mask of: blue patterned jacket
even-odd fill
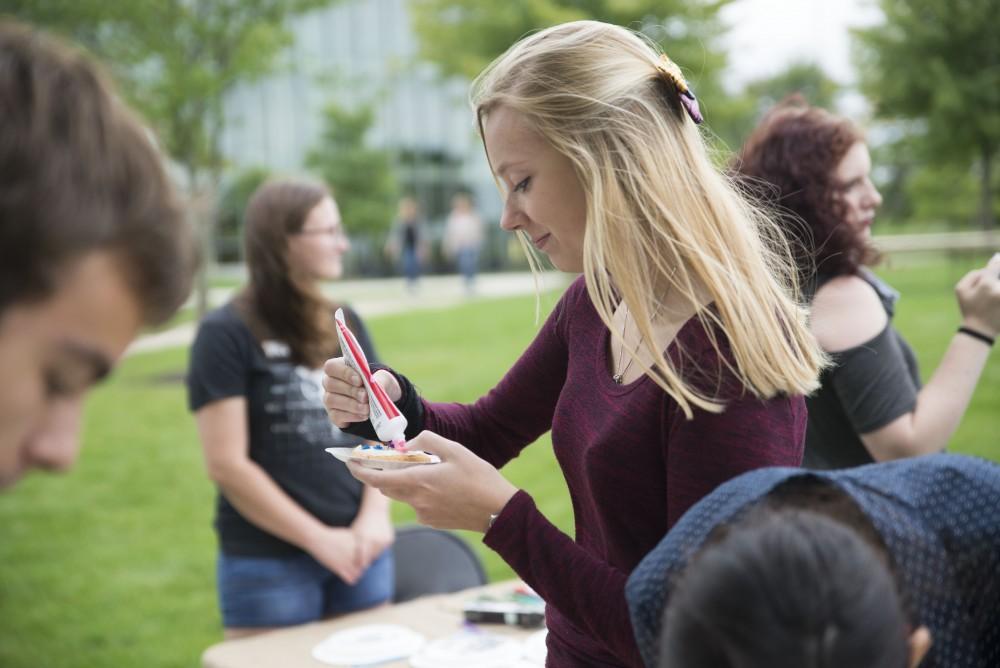
[[[810,471],[792,468],[767,468],[744,474],[720,486],[688,511],[653,551],[645,557],[627,581],[626,594],[637,643],[647,666],[655,667],[660,626],[671,583],[715,526],[728,521],[783,482],[798,476],[815,476],[832,483],[851,496],[869,518],[887,545],[919,621],[930,629],[934,644],[920,668],[1000,668],[1000,465],[977,458],[956,455],[938,454],[835,471]]]

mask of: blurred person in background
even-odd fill
[[[461,192],[453,195],[451,210],[447,219],[443,242],[443,251],[447,257],[454,259],[465,283],[466,293],[473,294],[475,287],[475,279],[478,268],[479,257],[484,238],[483,223],[473,205],[472,197],[467,193]]]
[[[751,134],[734,164],[734,171],[747,187],[789,214],[782,218],[787,234],[798,249],[801,280],[811,294],[811,328],[822,348],[832,355],[834,363],[821,375],[821,389],[807,398],[809,418],[804,467],[825,469],[937,452],[945,448],[966,410],[1000,328],[1000,257],[994,256],[985,267],[968,272],[954,287],[962,319],[940,363],[923,387],[913,350],[891,323],[899,294],[870,270],[879,258],[871,242],[871,229],[882,198],[870,178],[871,162],[864,136],[854,124],[793,96],[771,111]]]
[[[163,161],[141,121],[124,105],[103,73],[88,57],[32,27],[0,19],[0,366],[5,380],[0,388],[0,487],[11,485],[31,468],[59,471],[72,467],[78,454],[80,425],[84,394],[96,383],[106,377],[142,327],[163,324],[187,299],[197,258],[179,200],[165,172]]]
[[[678,67],[640,35],[619,26],[581,20],[548,28],[515,44],[476,79],[472,96],[487,158],[506,199],[500,225],[540,251],[561,271],[579,274],[522,356],[489,393],[472,404],[429,403],[403,375],[380,369],[375,376],[408,419],[408,446],[439,455],[443,463],[397,471],[377,471],[350,466],[355,476],[414,506],[419,520],[437,528],[475,530],[546,602],[548,666],[639,666],[640,658],[630,627],[623,586],[629,573],[689,507],[724,481],[759,466],[800,464],[806,419],[803,395],[814,389],[824,358],[807,328],[805,312],[794,299],[794,266],[773,223],[746,202],[712,163],[697,124],[703,119]],[[576,531],[571,537],[542,514],[527,491],[518,489],[498,471],[548,430],[572,501]],[[358,376],[336,358],[326,363],[326,402],[335,425],[370,427]]]
[[[232,638],[282,626],[300,624],[385,603],[392,597],[393,568],[390,547],[394,534],[388,515],[388,499],[354,479],[324,448],[356,445],[359,441],[330,424],[322,403],[321,367],[325,359],[339,350],[333,315],[337,306],[321,294],[321,282],[341,277],[344,253],[351,247],[336,202],[325,186],[302,180],[272,180],[262,185],[249,200],[245,217],[245,251],[250,283],[233,300],[204,317],[191,352],[188,380],[189,406],[195,414],[208,472],[218,487],[215,522],[220,548],[217,564],[218,593],[226,636]],[[344,311],[369,360],[377,360],[370,338],[359,316],[346,305]]]
[[[418,201],[413,196],[402,197],[398,205],[398,212],[385,247],[386,254],[400,264],[400,269],[406,281],[407,288],[410,293],[416,293],[418,289],[423,267],[429,258],[429,243],[424,222],[421,215]]]

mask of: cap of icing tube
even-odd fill
[[[402,451],[407,451],[405,440],[402,438],[398,438],[390,441],[390,445],[395,449]]]

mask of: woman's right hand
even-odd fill
[[[992,337],[996,337],[1000,332],[1000,253],[996,253],[983,268],[971,271],[960,280],[955,289],[961,312],[963,325]]]
[[[332,422],[339,428],[343,429],[353,423],[367,420],[369,416],[369,408],[367,394],[359,374],[346,365],[343,357],[328,359],[324,366],[324,377],[322,381],[324,390],[323,403]],[[402,395],[402,391],[398,381],[391,373],[385,370],[378,370],[373,375],[373,379],[380,384],[392,401],[399,401]]]
[[[358,556],[357,539],[353,531],[349,528],[324,526],[316,531],[305,546],[307,552],[321,564],[342,579],[346,584],[353,585],[360,579],[366,567],[360,561]]]

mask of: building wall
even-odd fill
[[[261,81],[238,88],[228,99],[223,149],[235,169],[258,166],[285,173],[303,172],[305,157],[321,135],[323,109],[331,100],[343,106],[371,103],[375,109],[375,121],[369,139],[373,146],[417,157],[397,164],[397,174],[403,186],[416,192],[432,218],[442,215],[443,200],[459,185],[472,188],[484,217],[494,220],[499,217],[500,203],[475,130],[467,99],[468,81],[441,81],[430,64],[417,62],[418,44],[409,23],[408,0],[350,0],[299,18],[292,25],[294,41],[274,74]]]

